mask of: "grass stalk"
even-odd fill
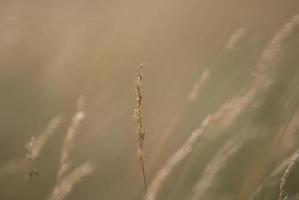
[[[135,117],[137,124],[137,132],[138,144],[137,157],[141,167],[144,185],[145,190],[147,191],[147,183],[145,169],[145,163],[144,148],[145,130],[143,126],[143,116],[141,107],[142,107],[143,94],[142,93],[143,75],[141,71],[142,67],[145,64],[142,64],[137,67],[137,77],[135,82],[136,100],[136,106],[134,111]]]

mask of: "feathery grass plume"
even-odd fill
[[[24,190],[24,194],[23,199],[25,200],[27,197],[27,193],[26,188],[28,180],[36,176],[39,174],[38,169],[33,166],[32,166],[34,161],[39,157],[41,152],[51,136],[55,133],[55,131],[59,126],[62,123],[63,119],[61,115],[58,115],[58,116],[51,120],[45,131],[41,134],[39,135],[37,139],[35,137],[31,137],[30,141],[26,143],[25,147],[26,153],[25,157],[22,163],[22,167],[24,175],[24,186],[23,184]]]
[[[262,54],[261,59],[255,72],[255,76],[259,81],[260,82],[264,82],[266,86],[271,84],[271,81],[270,81],[268,76],[269,68],[275,66],[275,64],[279,58],[281,51],[282,51],[283,43],[293,32],[295,28],[299,26],[299,15],[297,14],[292,17],[287,23],[285,23],[282,29],[278,31],[268,43],[265,48]],[[249,198],[253,199],[263,191],[263,185],[266,179],[270,173],[273,166],[273,163],[275,159],[276,152],[274,149],[272,156],[270,156],[269,167],[265,175],[262,179],[262,184],[258,188],[254,195]],[[280,146],[280,144],[281,140],[278,140],[279,144],[274,143],[273,148],[278,150],[277,146]],[[284,135],[284,130],[283,133],[281,137],[285,136]]]
[[[294,16],[283,26],[284,27],[280,30],[279,30],[269,42],[263,52],[260,64],[259,63],[257,74],[264,72],[268,69],[268,67],[272,65],[276,62],[279,57],[280,53],[282,50],[283,42],[292,34],[294,30],[299,24],[299,14],[298,14]]]
[[[192,132],[185,143],[174,153],[162,168],[158,172],[156,176],[152,182],[144,199],[147,200],[154,200],[157,194],[164,182],[168,176],[174,169],[188,154],[192,152],[193,146],[199,137],[203,135],[209,126],[217,121],[221,123],[220,125],[224,128],[232,124],[239,115],[242,112],[248,107],[260,92],[267,88],[271,85],[271,80],[267,72],[270,70],[267,63],[272,63],[271,57],[273,60],[277,54],[268,52],[275,47],[273,46],[280,47],[277,41],[277,37],[275,37],[275,42],[271,41],[266,47],[262,55],[261,60],[256,69],[253,73],[253,79],[249,87],[244,89],[243,91],[228,102],[222,105],[217,112],[209,115],[203,120],[198,129]],[[281,36],[278,38],[286,38]],[[271,52],[277,52],[276,50]],[[179,157],[176,155],[180,155]]]
[[[197,80],[195,82],[191,89],[191,91],[188,95],[186,99],[186,103],[182,109],[174,116],[174,118],[170,124],[166,129],[159,140],[155,149],[153,150],[152,155],[152,159],[146,165],[150,167],[154,162],[154,158],[155,158],[157,154],[159,154],[160,150],[167,139],[170,136],[178,122],[181,120],[182,116],[181,114],[183,110],[198,97],[200,90],[208,80],[210,76],[210,71],[206,69],[204,69]],[[243,38],[247,31],[245,28],[241,28],[233,34],[228,42],[228,43],[232,43],[229,41],[234,40],[234,45],[236,46],[239,41]]]
[[[51,136],[55,133],[55,131],[59,126],[62,123],[63,119],[61,115],[58,115],[58,116],[51,120],[49,124],[43,133],[39,135],[37,139],[35,137],[31,137],[30,141],[27,142],[25,146],[26,154],[22,164],[23,170],[26,172],[32,163],[33,162],[39,157],[41,152]]]
[[[81,96],[78,101],[77,106],[77,110],[75,114],[72,119],[71,124],[67,131],[65,139],[62,147],[60,161],[60,165],[57,176],[57,179],[59,179],[68,171],[71,166],[70,154],[74,147],[74,139],[82,122],[85,118],[86,116],[84,110],[83,112],[84,104],[84,98],[85,97]]]
[[[182,109],[174,116],[174,118],[170,124],[166,129],[159,140],[155,149],[153,150],[150,162],[147,163],[147,167],[153,165],[154,161],[154,159],[159,152],[163,145],[169,137],[173,131],[179,120],[180,121],[182,117],[181,113],[184,109],[185,110],[187,106],[188,106],[198,97],[200,90],[208,80],[210,76],[210,71],[206,69],[205,68],[193,85],[191,89],[191,92],[188,94],[186,99],[186,103]],[[247,29],[245,28],[241,28],[235,32],[228,41],[227,44],[231,44],[226,46],[231,51],[230,47],[234,48],[245,35],[247,33]]]
[[[158,173],[152,182],[144,199],[147,200],[153,200],[155,199],[158,192],[166,179],[169,175],[174,169],[186,156],[192,152],[193,146],[194,144],[200,136],[204,136],[205,131],[213,124],[215,124],[215,122],[220,120],[224,118],[231,110],[233,106],[239,102],[239,101],[238,97],[225,104],[219,109],[219,111],[213,114],[208,115],[203,121],[200,125],[198,129],[194,130],[188,138],[186,142],[174,153],[162,168],[158,172]]]
[[[27,152],[24,160],[23,161],[22,166],[24,175],[23,186],[23,200],[27,200],[27,184],[28,180],[38,175],[38,171],[36,168],[32,169],[30,168],[34,160],[32,159],[33,157],[33,152],[35,147],[36,141],[35,137],[31,137],[31,139],[26,143],[25,148],[26,152]]]
[[[60,125],[63,121],[63,119],[62,115],[58,115],[58,116],[51,120],[45,131],[41,134],[39,135],[37,139],[34,137],[32,137],[30,141],[25,145],[25,148],[27,153],[26,155],[23,163],[24,167],[25,167],[31,163],[38,158],[45,145],[49,139],[55,132],[55,131]]]
[[[48,199],[49,200],[61,200],[65,199],[66,196],[70,194],[76,184],[85,177],[89,175],[93,172],[94,168],[94,166],[89,162],[87,162],[83,164],[76,168],[67,175],[62,178],[59,182],[54,188],[53,191]]]
[[[222,105],[217,112],[209,115],[205,118],[197,129],[193,131],[186,141],[170,158],[162,168],[158,172],[156,176],[151,184],[145,197],[145,200],[154,200],[159,190],[168,176],[174,169],[186,156],[192,152],[194,143],[201,137],[205,136],[206,131],[209,127],[217,122],[219,122],[222,128],[224,128],[232,124],[239,114],[248,107],[249,104],[253,101],[257,94],[263,87],[263,85],[256,83],[259,81],[255,81],[249,90],[235,97],[228,102]]]
[[[280,189],[279,200],[287,200],[288,198],[288,194],[285,190],[286,188],[287,180],[291,174],[292,172],[295,168],[299,161],[299,149],[298,149],[293,156],[291,160],[288,164],[287,168],[286,168],[282,177],[281,176]]]
[[[244,28],[240,28],[240,29],[233,33],[230,38],[226,46],[227,48],[231,50],[236,48],[236,46],[241,39],[245,36],[247,30]]]
[[[196,81],[193,86],[192,89],[191,93],[188,95],[187,99],[189,102],[193,102],[196,98],[198,95],[199,91],[206,82],[208,79],[210,75],[209,71],[206,69],[204,69],[200,76]]]
[[[233,139],[229,140],[228,140],[223,147],[219,150],[215,156],[210,162],[205,169],[200,179],[193,188],[193,194],[191,198],[191,200],[204,199],[205,194],[208,194],[208,191],[217,178],[220,172],[225,166],[227,160],[239,150],[242,145],[242,142],[238,142],[236,138]]]
[[[136,106],[134,110],[134,114],[137,124],[137,130],[138,144],[137,157],[141,167],[143,178],[145,190],[147,190],[147,184],[145,170],[145,165],[144,148],[145,130],[143,126],[143,116],[141,107],[142,105],[143,96],[142,91],[143,75],[141,71],[142,67],[146,64],[142,63],[144,64],[140,64],[137,68],[137,77],[135,82],[136,102]]]
[[[208,128],[217,121],[224,119],[224,116],[228,115],[228,114],[234,106],[234,105],[239,104],[239,101],[244,99],[242,98],[237,98],[223,105],[219,110],[219,111],[214,114],[211,114],[206,117],[200,125],[199,128],[193,131],[187,140],[170,158],[162,168],[158,172],[158,173],[151,184],[146,195],[144,199],[147,200],[154,200],[159,190],[168,176],[174,169],[186,156],[192,152],[193,146],[199,137],[203,135]],[[235,118],[232,113],[230,119],[231,119]],[[230,124],[227,120],[225,124]],[[235,111],[239,111],[242,109],[239,109]],[[235,112],[235,115],[239,113]]]

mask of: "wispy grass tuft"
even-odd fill
[[[55,131],[60,125],[63,121],[63,119],[62,115],[58,115],[58,116],[51,120],[49,124],[43,133],[38,136],[37,139],[35,137],[31,137],[30,141],[27,142],[25,146],[26,154],[24,159],[22,162],[22,168],[24,175],[24,183],[23,188],[24,186],[24,192],[23,199],[26,200],[27,198],[27,181],[36,176],[38,176],[39,172],[35,165],[34,167],[34,161],[39,157],[42,151],[49,139],[55,132]]]
[[[49,124],[43,133],[37,137],[37,140],[35,137],[31,137],[31,139],[25,146],[26,154],[24,159],[23,166],[26,167],[31,163],[37,159],[40,155],[41,152],[51,136],[53,135],[55,131],[59,126],[62,123],[63,119],[62,115],[58,115],[58,116],[51,120]]]
[[[67,175],[61,179],[59,183],[54,187],[53,191],[48,199],[49,200],[61,200],[65,199],[66,196],[70,194],[73,189],[74,186],[83,178],[89,175],[93,172],[94,168],[94,166],[89,162],[87,162],[83,164],[76,168]]]
[[[85,114],[83,110],[84,104],[84,97],[81,96],[78,101],[77,106],[77,110],[75,114],[72,119],[71,124],[67,131],[65,139],[62,147],[60,161],[60,167],[57,175],[57,179],[59,179],[68,171],[71,166],[71,162],[70,155],[74,147],[74,139],[78,132],[80,126],[82,122],[85,118]]]
[[[76,184],[83,178],[89,175],[94,171],[95,167],[92,163],[88,162],[84,163],[72,170],[70,170],[72,166],[71,160],[70,156],[75,145],[74,139],[78,132],[81,124],[84,119],[85,119],[86,115],[84,111],[84,104],[85,102],[83,97],[81,96],[78,101],[77,105],[77,109],[72,119],[71,124],[66,134],[66,137],[62,146],[60,161],[60,165],[57,174],[57,178],[56,183],[48,199],[49,200],[65,200],[66,196],[70,194]]]
[[[242,38],[244,38],[245,34],[246,34],[247,30],[246,28],[240,28],[240,29],[233,33],[230,38],[228,42],[226,47],[231,50],[235,49]]]

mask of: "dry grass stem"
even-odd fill
[[[139,162],[140,162],[143,178],[145,190],[147,190],[147,184],[145,170],[145,163],[144,150],[144,146],[145,130],[143,126],[143,116],[141,106],[142,108],[142,102],[143,98],[142,91],[142,87],[143,75],[141,71],[141,69],[144,64],[142,64],[138,66],[137,71],[137,77],[135,82],[136,102],[136,106],[134,111],[134,115],[137,123],[137,130],[138,144],[137,157]]]

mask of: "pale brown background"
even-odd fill
[[[96,165],[96,169],[92,175],[79,183],[67,199],[78,200],[86,199],[129,200],[141,199],[144,192],[139,166],[136,160],[136,146],[135,123],[133,118],[134,98],[134,83],[136,66],[142,62],[148,63],[144,68],[144,122],[147,132],[145,150],[148,164],[147,172],[149,183],[164,162],[199,124],[205,115],[214,111],[236,93],[239,88],[250,78],[249,74],[257,64],[264,46],[270,39],[294,14],[299,13],[299,0],[153,0],[149,1],[139,0],[86,0],[61,1],[53,0],[0,0],[0,162],[4,163],[16,158],[21,158],[25,154],[24,145],[30,137],[38,135],[56,114],[64,113],[67,119],[56,135],[50,141],[38,162],[40,176],[32,181],[29,187],[30,200],[46,199],[55,182],[61,143],[75,107],[78,97],[83,94],[86,98],[86,111],[87,117],[76,140],[76,147],[73,157],[75,164],[91,159]],[[259,109],[246,113],[234,126],[227,130],[228,134],[238,134],[244,125],[257,128],[264,135],[249,143],[240,152],[217,183],[211,199],[221,199],[228,195],[230,199],[246,199],[243,195],[253,194],[256,184],[243,190],[247,175],[260,177],[264,169],[259,164],[268,157],[267,145],[275,135],[271,131],[281,127],[290,109],[283,110],[289,100],[298,98],[299,40],[298,28],[286,44],[286,49],[282,54],[274,75],[275,83],[260,100],[262,105]],[[181,175],[168,179],[158,199],[188,199],[192,187],[198,179],[203,164],[225,138],[225,134],[219,141],[209,145],[203,154],[197,155],[196,151],[184,162],[186,166],[191,158],[202,162],[194,163],[183,173],[181,164],[174,173]],[[15,200],[22,198],[22,173],[0,179],[0,200]],[[204,68],[210,70],[210,78],[194,102],[187,104],[185,100]],[[226,45],[231,35],[241,28],[246,29],[246,33],[234,51],[228,51]],[[153,154],[160,140],[172,123],[176,124],[170,136],[154,156]],[[267,199],[276,199],[277,192],[276,188],[266,192]],[[294,139],[294,148],[299,144]]]

